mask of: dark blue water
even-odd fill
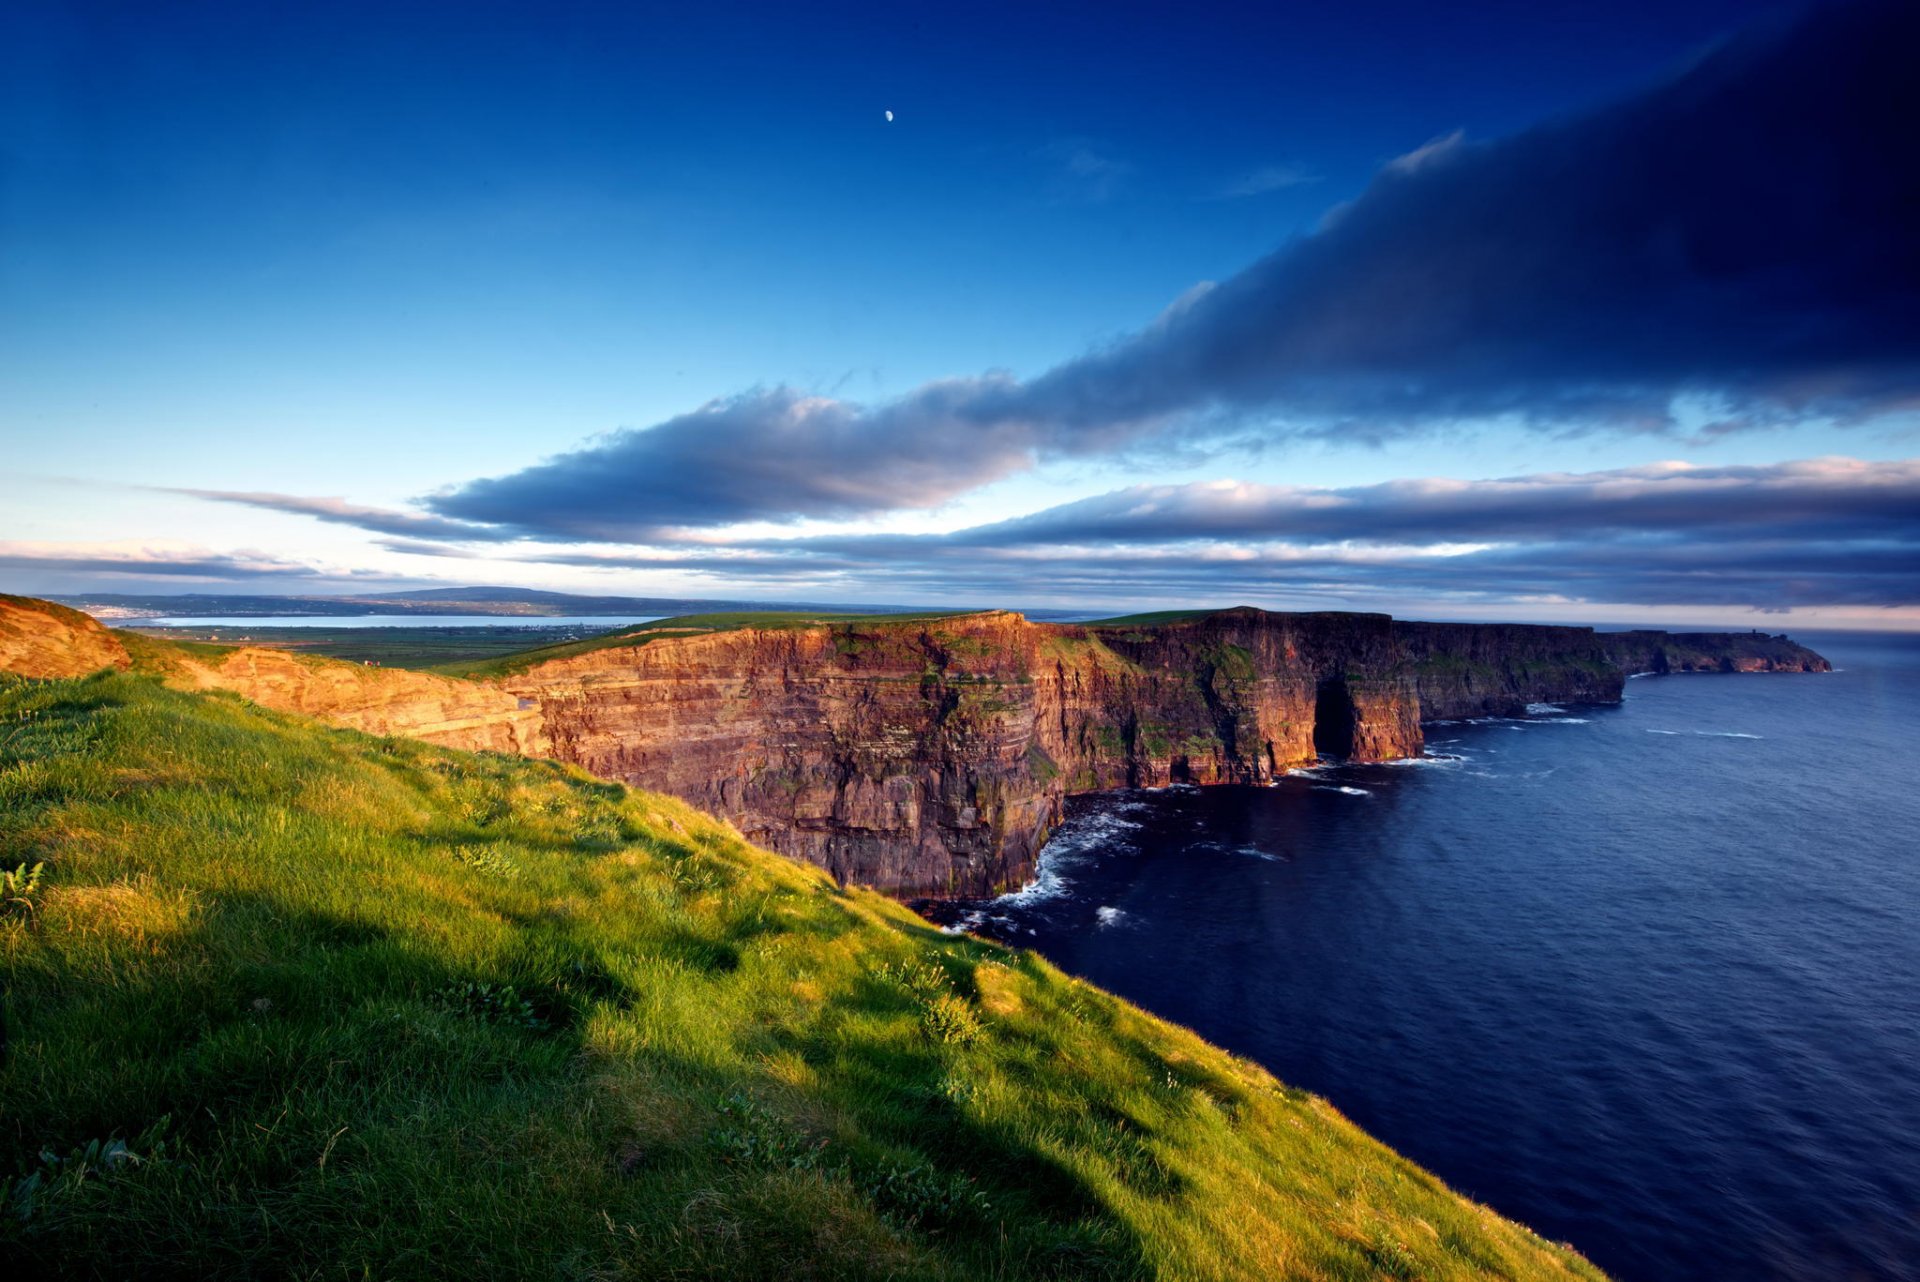
[[[1084,798],[1048,852],[1037,887],[992,904],[988,928],[1331,1099],[1359,1124],[1471,1195],[1580,1250],[1622,1280],[1920,1279],[1920,650],[1920,639],[1852,635],[1815,640],[1841,671],[1831,675],[1679,676],[1630,680],[1626,704],[1527,722],[1432,727],[1433,763],[1328,769],[1266,789],[1171,790]]]

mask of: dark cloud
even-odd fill
[[[989,377],[929,385],[907,401],[873,410],[785,389],[761,390],[708,405],[644,431],[630,431],[506,477],[476,481],[425,502],[443,516],[540,536],[601,542],[657,538],[678,527],[710,525],[761,516],[836,518],[903,507],[927,507],[1031,465],[1036,444],[1031,428],[1016,421],[981,421],[975,411],[999,387],[1011,395],[1018,387],[1009,379]]]
[[[867,599],[1034,600],[1250,599],[1272,604],[1391,607],[1406,599],[1481,604],[1537,601],[1750,607],[1920,605],[1920,459],[1880,463],[1825,458],[1760,467],[1653,467],[1479,481],[1411,480],[1343,490],[1220,483],[1133,487],[1004,522],[940,535],[858,535],[758,540],[697,552],[571,554],[537,560],[580,566],[691,571],[742,587],[807,585]]]
[[[208,500],[312,517],[325,522],[346,525],[377,533],[422,539],[444,539],[474,541],[497,541],[519,537],[494,527],[351,503],[342,498],[292,495],[272,492],[250,492],[164,487],[163,492],[181,494]]]
[[[626,430],[513,475],[471,482],[425,501],[440,516],[536,537],[622,541],[751,519],[840,518],[934,504],[1049,458],[1106,454],[1165,442],[1337,435],[1382,440],[1435,423],[1500,416],[1539,430],[1672,431],[1678,402],[1711,407],[1714,433],[1814,416],[1854,420],[1920,404],[1920,167],[1913,163],[1912,121],[1920,118],[1919,7],[1901,0],[1825,5],[1733,40],[1661,84],[1607,108],[1486,144],[1444,137],[1391,164],[1318,229],[1214,288],[1195,292],[1137,335],[1025,382],[997,374],[933,383],[895,402],[869,407],[777,388],[735,396],[644,430]]]
[[[244,581],[337,579],[358,577],[358,572],[323,571],[311,565],[259,552],[220,553],[197,550],[184,551],[110,545],[72,545],[0,542],[0,572],[53,572],[89,576],[99,575]]]
[[[1869,463],[1848,459],[1815,459],[1763,466],[1695,466],[1675,462],[1583,474],[1543,474],[1482,481],[1415,479],[1336,489],[1221,482],[1131,487],[964,532],[969,546],[1057,543],[1161,542],[1190,539],[1280,539],[1297,542],[1418,545],[1638,534],[1652,531],[1693,540],[1774,536],[1788,530],[1803,539],[1873,538],[1920,523],[1920,461]]]

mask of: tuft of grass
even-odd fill
[[[45,866],[43,860],[30,865],[23,863],[12,869],[0,869],[0,917],[30,915],[36,910],[36,897],[40,888]]]
[[[1305,1093],[1024,953],[937,931],[902,907],[765,852],[687,807],[549,762],[458,752],[323,727],[226,697],[171,691],[147,675],[110,673],[66,681],[0,680],[0,867],[42,869],[34,911],[0,917],[6,1041],[0,1068],[0,1252],[20,1276],[183,1278],[945,1279],[1598,1279],[1588,1263],[1453,1193]]]

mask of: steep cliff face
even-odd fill
[[[1488,716],[1522,716],[1530,703],[1606,703],[1620,700],[1625,676],[1600,635],[1590,628],[1523,625],[1396,622],[1395,632],[1417,692],[1424,721]]]
[[[1011,615],[980,615],[938,626],[753,628],[658,640],[547,663],[505,683],[508,692],[537,703],[553,755],[599,774],[670,793],[733,821],[749,839],[876,886],[940,889],[998,885],[1022,875],[1057,812],[1058,792],[1043,785],[1052,767],[1036,744],[1036,691],[1025,670],[1024,622]]]

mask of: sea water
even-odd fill
[[[1920,1277],[1920,637],[1809,637],[1840,669],[1829,675],[1673,676],[1630,681],[1620,707],[1538,708],[1530,719],[1429,726],[1429,757],[1407,764],[1313,768],[1266,788],[1178,788],[1078,798],[1026,891],[971,908],[974,927],[1024,946],[1329,1098],[1363,1127],[1469,1195],[1582,1252],[1626,1282]]]

